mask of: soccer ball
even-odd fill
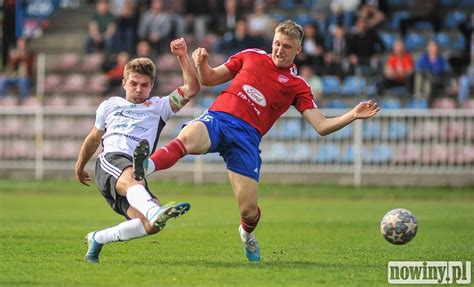
[[[399,209],[394,209],[386,213],[381,222],[380,226],[382,234],[387,241],[393,244],[400,245],[406,244],[414,238],[417,232],[418,227],[416,218],[411,212],[407,210],[402,208],[397,208]]]

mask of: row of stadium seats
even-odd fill
[[[407,122],[400,120],[385,121],[374,119],[363,123],[362,135],[364,140],[390,140],[394,141],[409,140],[428,140],[437,139],[441,141],[453,140],[474,139],[474,127],[473,127],[461,119],[457,119],[447,122],[441,122],[434,119],[429,121],[416,121],[412,119]],[[57,137],[66,138],[74,137],[83,138],[90,130],[93,125],[94,120],[93,116],[86,116],[79,118],[75,118],[59,116],[47,117],[44,121],[44,135],[48,138],[53,138]],[[323,139],[317,134],[312,127],[300,118],[290,119],[280,120],[269,132],[266,137],[273,140],[292,140],[299,139],[308,140]],[[13,117],[9,116],[4,118],[0,122],[0,136],[5,137],[18,136],[27,137],[31,137],[35,135],[35,120],[33,116]],[[350,125],[334,133],[324,137],[324,139],[333,140],[349,140],[353,138],[354,134],[353,125]],[[163,136],[171,136],[179,133],[181,126],[179,122],[170,121],[163,133]]]
[[[405,46],[407,50],[412,51],[421,51],[425,50],[428,42],[431,39],[435,40],[442,49],[454,51],[460,51],[464,48],[466,40],[459,31],[455,30],[445,30],[435,34],[431,33],[424,33],[412,31],[405,36],[404,41]],[[402,37],[396,32],[383,31],[379,33],[379,34],[382,41],[387,49],[391,49],[391,48],[396,40]]]
[[[423,145],[417,144],[394,145],[384,144],[377,144],[369,147],[365,146],[362,150],[362,163],[374,165],[392,163],[403,165],[408,164],[432,165],[434,164],[457,165],[469,164],[474,162],[474,147],[467,145],[462,145],[448,146],[440,144]],[[337,145],[339,144],[323,144],[315,146],[303,143],[294,144],[276,143],[271,143],[262,145],[262,160],[267,163],[285,163],[290,164],[294,163],[323,164],[353,164],[355,158],[353,145],[349,144]],[[222,158],[216,153],[203,155],[204,162],[222,162]],[[184,161],[193,161],[197,157],[189,155],[184,158]]]

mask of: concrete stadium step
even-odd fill
[[[84,43],[87,33],[86,31],[72,32],[67,33],[47,33],[40,38],[32,42],[31,46],[35,51],[49,54],[52,53],[75,52],[76,53],[82,54],[84,49]]]

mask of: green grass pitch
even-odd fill
[[[82,238],[90,231],[118,224],[123,219],[111,210],[94,186],[87,188],[75,182],[26,182],[0,181],[0,286],[319,286],[387,286],[387,263],[391,260],[434,260],[445,261],[449,260],[474,261],[474,189],[428,188],[364,188],[262,184],[260,192],[260,205],[262,209],[262,220],[256,232],[262,251],[262,263],[250,264],[244,256],[237,230],[239,218],[235,200],[228,184],[217,184],[198,186],[176,183],[151,183],[151,189],[164,201],[189,201],[192,206],[190,212],[181,218],[170,221],[162,233],[137,240],[106,245],[101,254],[101,263],[97,265],[86,263],[83,258],[86,248]],[[385,241],[379,231],[380,220],[387,211],[398,207],[408,208],[416,215],[419,225],[418,234],[412,242],[403,246],[392,245]]]

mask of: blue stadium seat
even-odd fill
[[[400,21],[409,17],[410,17],[410,12],[408,11],[398,11],[393,13],[390,21],[389,26],[392,30],[398,30],[400,26]]]
[[[315,158],[315,162],[320,163],[327,163],[336,162],[340,160],[341,156],[339,146],[334,144],[322,144],[324,145],[320,145],[317,151]]]
[[[214,102],[215,98],[215,97],[208,95],[204,96],[198,97],[198,105],[203,108],[207,108]]]
[[[414,100],[409,100],[406,106],[406,108],[411,109],[428,109],[428,101],[425,99],[412,99]]]
[[[293,144],[289,144],[287,147],[286,162],[298,162],[296,163],[309,162],[311,159],[311,153],[312,155],[311,147],[309,144],[305,143],[295,143]]]
[[[223,83],[215,86],[211,88],[211,92],[215,95],[217,96],[219,94],[225,89],[229,86],[230,82],[230,81]]]
[[[455,50],[463,50],[465,46],[466,42],[465,38],[463,36],[460,32],[455,32],[452,39],[453,41],[452,47],[451,48]]]
[[[304,121],[303,126],[303,131],[302,129],[303,134],[302,135],[304,139],[316,139],[320,137],[321,137],[307,121]]]
[[[377,164],[386,163],[391,161],[393,157],[393,151],[391,146],[387,144],[379,144],[381,145],[376,145],[372,147],[373,148],[368,150],[367,154],[364,155],[364,162]]]
[[[348,107],[347,103],[344,101],[340,99],[332,99],[325,103],[324,108],[335,109],[347,109]]]
[[[289,9],[291,10],[296,8],[296,6],[293,0],[281,0],[280,3],[280,7],[281,9],[285,9],[285,10]]]
[[[271,15],[275,20],[278,23],[280,23],[286,20],[287,19],[289,18],[284,14],[277,12],[273,12],[275,13],[271,13]]]
[[[461,11],[452,11],[447,13],[444,19],[443,26],[446,28],[457,28],[457,26],[463,22],[467,21],[467,15],[465,12]]]
[[[426,48],[427,41],[425,37],[422,34],[414,32],[412,32],[405,36],[404,42],[407,50],[413,51],[414,50],[422,50]]]
[[[333,76],[327,75],[322,77],[323,85],[323,93],[326,95],[337,94],[339,93],[341,88],[340,85],[340,81],[338,77],[337,76]]]
[[[279,128],[278,130],[279,134],[279,138],[287,139],[291,139],[298,138],[301,136],[301,132],[302,128],[301,125],[301,120],[299,119],[288,119],[283,122],[283,123]]]
[[[347,77],[346,77],[342,86],[341,93],[342,95],[349,96],[357,95],[361,94],[365,91],[366,87],[366,81],[364,78],[356,76],[349,76]]]
[[[381,126],[380,121],[373,119],[374,120],[364,121],[363,128],[363,138],[366,139],[372,139],[380,137],[382,130]]]
[[[450,36],[448,32],[440,32],[436,34],[434,38],[435,40],[442,49],[449,49],[451,45],[451,41]]]
[[[379,35],[384,45],[385,49],[390,50],[392,49],[393,45],[397,38],[397,34],[393,33],[384,32],[380,32]]]
[[[338,140],[343,139],[345,139],[353,137],[353,127],[352,125],[348,125],[343,128],[335,132],[328,135],[326,136],[329,138],[333,138]]]
[[[352,164],[354,161],[354,149],[352,144],[348,145],[345,145],[343,149],[344,150],[341,157],[341,163],[346,164]]]
[[[312,17],[309,14],[305,13],[300,13],[296,15],[295,15],[293,20],[297,23],[301,25],[301,26],[305,26],[307,24],[313,23],[314,21]]]
[[[398,140],[406,138],[406,137],[408,133],[408,127],[406,123],[402,121],[391,121],[388,126],[387,133],[387,134],[383,136],[386,137],[391,140]]]
[[[400,109],[402,105],[401,104],[400,100],[397,98],[385,98],[380,101],[380,107],[383,109]]]

